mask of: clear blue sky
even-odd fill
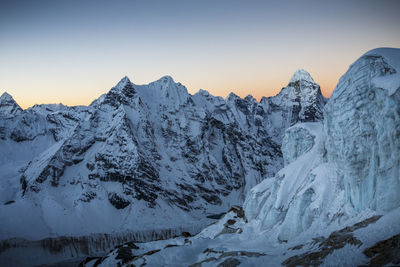
[[[275,94],[286,84],[295,70],[299,68],[305,68],[321,86],[325,95],[330,95],[339,78],[353,61],[370,49],[383,46],[400,47],[400,1],[217,1],[40,1],[1,1],[0,2],[0,94],[7,90],[24,107],[39,103],[87,104],[112,87],[126,74],[134,83],[141,84],[153,81],[164,75],[170,75],[187,86],[189,92],[196,93],[201,87],[216,95],[226,96],[231,90],[242,96],[250,94],[258,98]]]

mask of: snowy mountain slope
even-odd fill
[[[72,236],[127,231],[172,229],[180,227],[197,228],[210,220],[207,215],[221,213],[234,204],[242,204],[247,191],[265,178],[273,176],[282,165],[280,145],[285,127],[297,120],[312,121],[322,119],[322,113],[316,109],[313,116],[304,116],[306,107],[324,105],[324,100],[317,85],[308,77],[296,75],[285,90],[295,92],[292,99],[278,96],[280,104],[266,105],[267,100],[274,104],[276,97],[266,98],[259,104],[251,95],[243,99],[233,94],[227,98],[215,97],[203,90],[191,96],[184,86],[167,76],[147,85],[135,85],[126,76],[108,92],[97,99],[88,107],[68,107],[61,105],[42,105],[23,110],[14,107],[18,105],[6,95],[3,114],[15,110],[12,116],[0,118],[3,136],[0,144],[2,156],[0,164],[2,187],[1,200],[8,205],[0,205],[1,222],[0,235],[1,239],[16,237],[35,239],[65,235]],[[313,92],[312,100],[305,100],[302,91]],[[26,229],[26,222],[30,222],[31,227]]]
[[[61,105],[37,105],[26,110],[22,110],[9,94],[5,93],[0,98],[0,177],[2,184],[0,191],[0,199],[1,203],[6,203],[15,200],[21,193],[21,186],[20,179],[21,175],[20,170],[26,167],[31,160],[42,155],[48,149],[57,144],[57,142],[64,139],[77,126],[78,122],[86,116],[87,108],[83,107],[68,107]]]
[[[266,179],[249,191],[241,215],[229,213],[215,224],[210,226],[194,237],[183,242],[179,239],[147,243],[138,248],[146,247],[151,253],[140,253],[129,247],[130,257],[117,258],[118,248],[97,261],[104,266],[110,266],[118,262],[122,264],[143,263],[150,265],[200,266],[224,264],[251,266],[269,265],[276,266],[281,265],[294,266],[301,265],[350,266],[370,264],[375,265],[399,264],[400,204],[398,200],[400,189],[399,127],[400,123],[400,90],[398,76],[400,69],[400,49],[383,48],[370,51],[357,60],[342,77],[325,108],[323,122],[299,123],[286,130],[282,148],[286,165],[272,178]],[[166,244],[178,245],[172,247]]]

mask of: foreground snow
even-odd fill
[[[138,243],[128,242],[117,247],[106,256],[88,259],[84,261],[86,266],[112,266],[133,264],[137,266],[144,264],[150,266],[216,266],[223,263],[234,263],[246,266],[269,266],[323,265],[328,266],[351,266],[364,265],[370,262],[383,263],[378,257],[387,252],[393,257],[387,257],[383,259],[385,264],[389,264],[399,250],[391,251],[389,246],[382,251],[377,250],[375,254],[367,253],[369,249],[379,242],[397,236],[400,232],[400,225],[396,222],[400,221],[400,209],[398,208],[382,216],[372,216],[365,219],[353,218],[354,222],[348,221],[340,226],[332,226],[320,231],[320,233],[305,233],[287,242],[277,242],[276,238],[279,233],[275,229],[267,231],[260,231],[259,225],[253,222],[247,223],[233,211],[226,214],[219,222],[208,227],[199,234],[193,237],[181,237],[173,239],[144,243]]]

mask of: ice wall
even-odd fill
[[[338,173],[344,184],[346,196],[346,200],[357,212],[368,208],[379,211],[387,211],[400,206],[399,156],[400,146],[400,92],[399,88],[385,88],[388,82],[396,86],[396,80],[399,80],[399,59],[400,49],[376,49],[367,53],[354,63],[340,81],[325,108],[324,121],[327,148],[329,161],[334,163],[337,168]]]

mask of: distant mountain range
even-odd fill
[[[37,105],[23,111],[8,93],[4,93],[0,98],[0,178],[2,182],[1,203],[1,217],[9,219],[2,220],[0,234],[2,238],[20,237],[34,239],[64,235],[82,235],[130,230],[157,230],[192,226],[194,224],[206,225],[208,215],[221,213],[234,204],[242,204],[248,190],[266,178],[271,177],[282,167],[282,154],[280,148],[285,129],[298,122],[317,121],[322,120],[322,110],[326,100],[321,94],[319,87],[305,70],[298,70],[287,85],[276,97],[263,98],[259,103],[251,95],[243,99],[232,93],[225,99],[214,96],[203,90],[191,96],[184,86],[167,76],[147,85],[135,85],[126,76],[108,92],[97,99],[89,106]],[[12,220],[16,210],[20,212],[18,221]],[[25,228],[28,220],[32,227]]]

